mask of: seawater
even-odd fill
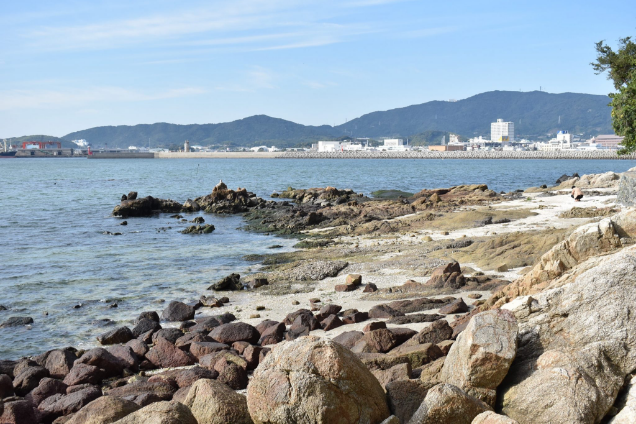
[[[248,254],[269,253],[271,245],[283,245],[278,251],[292,250],[295,240],[241,231],[243,223],[241,216],[220,216],[201,213],[183,215],[189,220],[200,214],[217,229],[210,235],[184,235],[179,232],[187,225],[165,214],[147,218],[128,218],[128,226],[120,226],[122,219],[110,216],[122,194],[137,190],[140,196],[150,195],[180,201],[206,194],[222,179],[230,188],[245,187],[262,198],[291,186],[298,188],[333,186],[367,194],[378,189],[397,189],[409,192],[468,183],[485,183],[494,190],[505,191],[552,183],[563,174],[579,173],[622,172],[636,165],[636,161],[586,160],[327,160],[257,159],[96,160],[55,158],[22,159],[0,159],[0,304],[10,309],[0,312],[0,323],[12,316],[31,316],[35,321],[31,328],[21,327],[0,329],[0,359],[14,359],[63,346],[88,347],[96,345],[95,336],[112,328],[103,326],[104,318],[125,326],[143,310],[163,310],[162,300],[196,300],[211,283],[232,272],[244,273],[256,270],[259,265],[243,258]],[[105,235],[107,231],[124,233],[119,236]]]

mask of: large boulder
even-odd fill
[[[519,298],[504,307],[513,311],[519,322],[519,347],[515,361],[500,388],[499,402],[504,413],[522,424],[529,423],[597,423],[605,416],[614,403],[627,375],[636,369],[636,314],[632,312],[631,299],[636,298],[636,285],[633,279],[636,274],[636,248],[631,247],[597,260],[593,258],[572,271],[576,277],[567,284],[531,297]],[[588,269],[581,273],[578,268]]]
[[[471,320],[466,328],[458,337],[456,342],[452,345],[444,363],[440,376],[440,380],[456,386],[493,406],[496,398],[496,389],[505,377],[516,355],[518,326],[515,316],[507,310],[492,310],[475,315]]]
[[[127,198],[121,201],[120,205],[117,205],[112,212],[114,216],[131,217],[136,217],[149,216],[157,212],[162,212],[171,213],[181,211],[182,205],[175,201],[168,199],[163,199],[155,198],[151,196],[149,196],[142,198],[137,198],[130,200]]]
[[[115,424],[198,424],[196,419],[188,407],[177,401],[165,401],[154,403],[138,410],[115,422]]]
[[[140,409],[140,406],[133,402],[112,396],[103,396],[89,403],[77,412],[66,424],[110,424]]]
[[[36,413],[31,403],[25,400],[14,400],[16,401],[4,402],[4,409],[0,418],[0,423],[5,424],[33,424],[38,422],[38,418],[36,417]]]
[[[178,348],[173,344],[161,337],[157,339],[154,347],[146,354],[146,359],[155,366],[159,368],[163,368],[184,366],[193,365],[195,362],[195,358],[189,353]]]
[[[29,366],[17,375],[13,381],[13,386],[15,393],[19,396],[23,396],[38,386],[41,379],[49,376],[49,372],[44,367],[36,366]]]
[[[210,332],[209,336],[220,343],[228,344],[230,345],[235,342],[240,341],[245,341],[255,345],[260,340],[260,334],[256,328],[248,324],[239,322],[230,323],[224,324],[215,328]]]
[[[195,314],[195,309],[191,306],[179,301],[171,301],[162,313],[163,318],[168,321],[185,321],[193,319]]]
[[[497,414],[491,411],[487,411],[480,414],[475,417],[471,424],[518,424],[518,422],[510,418],[503,415]]]
[[[128,367],[127,363],[121,359],[115,356],[107,350],[103,348],[95,348],[85,352],[80,358],[75,361],[74,367],[80,364],[92,365],[104,370],[106,376],[110,377],[120,375],[124,369]]]
[[[390,410],[400,421],[400,423],[408,423],[410,419],[420,406],[430,389],[439,383],[432,383],[416,380],[397,380],[386,384],[385,387]]]
[[[429,343],[437,344],[445,340],[449,340],[452,336],[453,330],[445,319],[442,319],[435,321],[428,326],[424,328],[405,343],[407,345],[415,345]]]
[[[57,394],[49,397],[40,403],[38,407],[40,414],[49,419],[73,413],[78,411],[92,401],[102,396],[102,393],[100,389],[94,386],[90,386],[65,395]]]
[[[429,390],[424,400],[409,422],[409,424],[471,424],[474,418],[480,414],[491,409],[487,404],[467,394],[459,388],[449,384],[439,384]]]
[[[350,351],[338,343],[318,339],[314,337],[304,337],[294,341],[281,343],[275,346],[255,371],[248,387],[247,398],[250,414],[255,423],[352,423],[360,423],[379,424],[390,415],[387,405],[383,388],[362,362]]]
[[[223,383],[208,379],[202,379],[194,383],[190,389],[186,398],[183,403],[188,406],[199,424],[223,424],[227,423],[240,424],[253,424],[248,411],[246,397],[236,392]]]
[[[630,376],[623,394],[619,398],[614,406],[615,407],[619,408],[619,411],[607,424],[630,424],[636,422],[636,377]]]
[[[103,345],[122,344],[127,342],[134,338],[133,334],[129,328],[124,326],[109,331],[97,337],[98,342]]]

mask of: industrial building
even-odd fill
[[[515,141],[514,130],[514,122],[506,122],[502,119],[497,119],[497,122],[491,123],[491,142],[511,142]]]

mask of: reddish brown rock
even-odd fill
[[[336,328],[341,326],[344,325],[343,323],[337,315],[329,315],[326,319],[321,322],[321,325],[324,330],[325,331],[329,331]]]
[[[217,380],[226,384],[231,388],[235,390],[241,390],[246,388],[248,383],[248,378],[246,370],[235,363],[229,361],[224,357],[217,361],[216,361],[214,369],[219,373]]]
[[[64,383],[62,381],[50,378],[44,378],[40,381],[39,385],[28,394],[26,395],[25,399],[31,402],[36,407],[45,399],[53,395],[58,394],[65,394],[68,386]]]
[[[14,392],[19,396],[24,396],[39,385],[40,380],[49,376],[49,372],[44,367],[36,366],[31,366],[24,369],[17,375],[13,381]]]
[[[219,343],[213,342],[192,342],[190,345],[190,353],[198,359],[208,354],[222,350],[229,350],[230,346],[226,344]]]
[[[59,379],[63,379],[70,371],[77,357],[74,351],[69,349],[56,349],[58,350],[53,350],[47,353],[46,358],[40,365],[46,368],[49,372],[51,377]]]
[[[344,324],[352,324],[362,322],[367,320],[368,318],[368,313],[366,312],[356,312],[351,314],[343,316],[342,320]]]
[[[359,331],[347,331],[349,332],[344,332],[337,336],[331,340],[342,345],[350,349],[364,336],[364,333]]]
[[[232,349],[236,350],[239,355],[242,355],[246,347],[250,346],[250,343],[242,341],[238,341],[240,342],[234,342],[232,345]]]
[[[416,331],[408,328],[396,327],[398,328],[390,328],[389,331],[395,336],[396,340],[396,347],[404,343],[418,333]]]
[[[375,306],[370,309],[368,313],[370,318],[390,318],[398,316],[404,316],[405,314],[394,309],[385,304],[381,304]]]
[[[396,348],[389,353],[389,356],[406,358],[411,364],[412,370],[437,359],[443,356],[442,352],[437,345],[429,343],[409,346],[403,345]]]
[[[224,324],[216,328],[210,332],[209,336],[220,343],[224,343],[230,345],[237,341],[245,341],[255,345],[258,342],[260,335],[256,328],[248,324],[240,322],[234,322],[232,323]]]
[[[193,356],[188,353],[181,350],[171,343],[162,338],[159,338],[154,347],[145,355],[148,361],[157,367],[162,368],[185,366],[194,364],[195,361]]]
[[[372,293],[377,291],[378,290],[377,286],[373,283],[369,283],[367,284],[366,284],[363,290],[364,293]]]
[[[103,380],[106,376],[105,370],[92,365],[77,363],[71,370],[64,380],[64,383],[70,386],[74,386],[82,384],[97,384]]]
[[[375,321],[369,323],[363,328],[363,332],[365,333],[376,330],[380,329],[384,329],[387,327],[386,326],[385,322],[381,321]]]
[[[149,348],[147,344],[137,339],[134,339],[125,344],[127,345],[126,346],[130,347],[133,351],[138,357],[144,357],[144,355],[148,352]]]
[[[411,368],[410,363],[403,363],[394,366],[386,370],[377,369],[371,371],[372,373],[380,383],[386,391],[386,385],[394,381],[403,380],[409,380],[411,376]]]
[[[385,328],[381,328],[365,333],[364,335],[354,346],[351,350],[355,353],[385,353],[391,350],[397,345],[397,341],[392,332]]]
[[[26,400],[18,400],[4,403],[4,410],[0,418],[0,423],[5,424],[34,424],[38,422],[38,419],[35,411],[32,405]]]
[[[339,284],[334,286],[334,290],[337,292],[347,292],[356,290],[357,286],[344,284]]]
[[[0,399],[3,399],[10,396],[14,393],[13,390],[13,386],[12,381],[9,375],[4,374],[0,374]]]
[[[261,334],[270,326],[278,324],[278,322],[277,321],[269,320],[264,320],[256,326],[257,331]]]
[[[95,366],[104,370],[109,378],[110,377],[120,375],[125,368],[127,368],[127,364],[123,361],[112,354],[104,348],[94,348],[84,353],[79,359],[75,361],[75,365],[80,364],[86,364]]]
[[[286,328],[285,324],[281,322],[275,325],[270,326],[262,333],[258,343],[260,346],[276,344],[280,342],[284,339],[284,335]]]
[[[256,368],[259,364],[260,354],[263,348],[259,346],[249,345],[244,349],[243,354],[244,358],[247,363],[247,369],[252,370]]]
[[[166,382],[147,382],[139,381],[119,387],[111,389],[108,393],[108,395],[131,401],[141,406],[146,406],[144,404],[149,404],[149,400],[155,401],[160,401],[171,400],[174,393],[176,392],[177,388]]]
[[[195,311],[194,307],[185,304],[185,303],[177,301],[171,301],[162,313],[163,318],[168,321],[184,321],[194,319]]]
[[[454,332],[446,320],[438,320],[433,322],[430,326],[426,327],[406,342],[406,345],[416,345],[428,343],[438,344],[445,340],[449,340]]]
[[[469,308],[461,298],[460,298],[455,301],[439,309],[439,314],[451,314],[464,313],[469,311]]]
[[[326,317],[333,314],[334,315],[338,314],[341,311],[342,307],[338,305],[332,304],[328,304],[323,306],[320,310],[320,314]]]
[[[191,343],[196,342],[214,342],[214,340],[205,333],[196,333],[190,332],[178,338],[175,342],[175,346],[185,351],[189,351]]]
[[[124,326],[109,331],[97,337],[98,342],[103,345],[110,345],[114,344],[125,343],[134,338],[132,333],[129,328]]]
[[[133,371],[137,370],[139,366],[139,359],[137,355],[130,346],[112,346],[107,348],[108,352],[125,363],[127,368]]]
[[[47,421],[53,418],[73,413],[78,411],[92,401],[102,396],[101,390],[95,387],[89,387],[85,389],[65,395],[57,394],[49,397],[40,403],[38,407],[38,410]]]

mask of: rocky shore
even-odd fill
[[[636,320],[631,310],[636,294],[634,280],[636,268],[636,210],[615,203],[621,175],[610,173],[593,176],[564,176],[554,185],[528,189],[524,192],[497,193],[480,184],[408,193],[387,193],[380,199],[334,187],[284,190],[266,201],[243,188],[231,190],[221,181],[210,194],[183,203],[128,193],[112,213],[123,218],[150,216],[156,213],[184,214],[179,218],[194,224],[183,230],[195,237],[209,237],[215,227],[205,224],[205,214],[243,214],[247,230],[297,237],[299,250],[258,257],[263,267],[247,276],[232,274],[218,281],[193,302],[170,301],[159,310],[142,311],[134,322],[99,335],[99,347],[86,350],[65,347],[20,360],[0,360],[0,423],[344,423],[468,423],[636,423],[632,377],[636,370]],[[4,310],[2,326],[30,325],[28,317],[10,317]],[[568,189],[575,184],[584,188],[584,201],[574,204]]]

